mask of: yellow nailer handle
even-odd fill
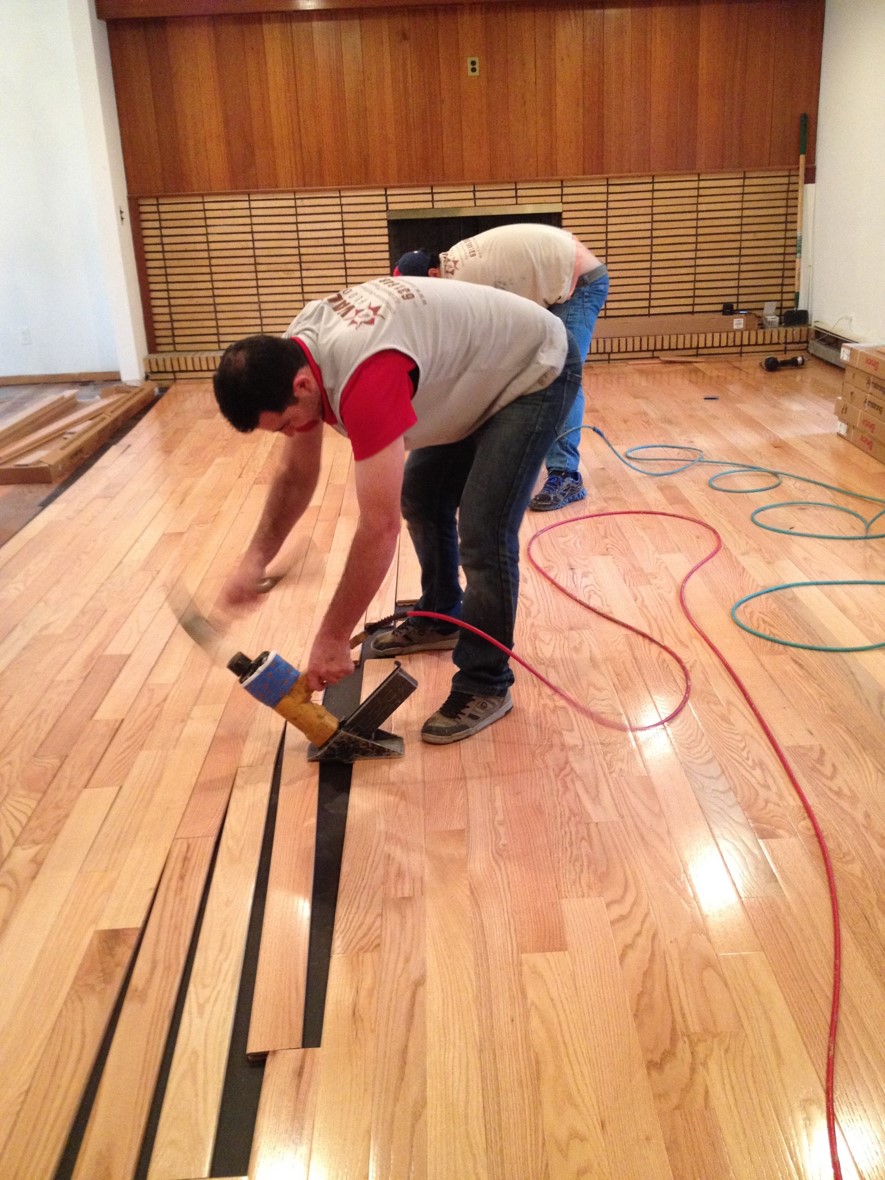
[[[274,706],[275,710],[283,716],[306,736],[317,747],[321,746],[338,731],[339,722],[327,709],[310,699],[311,694],[304,676],[299,676],[289,693]]]

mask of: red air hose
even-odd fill
[[[582,714],[602,725],[627,732],[637,733],[663,725],[678,716],[688,702],[691,686],[690,673],[686,662],[670,647],[641,630],[591,605],[568,589],[541,566],[534,556],[534,547],[542,536],[556,529],[585,521],[624,516],[662,517],[684,521],[707,531],[715,541],[714,546],[685,575],[679,586],[679,600],[682,611],[693,628],[716,657],[740,692],[760,726],[811,822],[824,864],[830,900],[833,932],[833,978],[826,1065],[825,1098],[828,1137],[834,1180],[843,1180],[838,1153],[834,1099],[835,1056],[841,992],[841,924],[835,875],[831,857],[822,828],[781,746],[740,677],[722,652],[699,625],[687,603],[686,591],[689,580],[722,549],[722,538],[716,529],[701,520],[677,513],[639,510],[624,510],[592,513],[555,522],[537,531],[530,540],[527,549],[527,557],[533,568],[554,587],[585,609],[628,630],[660,648],[676,662],[683,674],[685,687],[679,703],[665,718],[637,727],[600,716],[562,690],[510,649],[470,624],[435,612],[417,610],[408,612],[409,616],[431,618],[455,624],[483,638],[504,652]]]

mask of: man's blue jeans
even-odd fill
[[[580,352],[582,365],[586,362],[596,322],[609,290],[609,276],[607,272],[588,285],[577,287],[571,298],[564,303],[551,306],[548,310],[562,320],[576,341]],[[584,414],[584,396],[581,388],[562,429],[563,437],[556,440],[546,457],[546,467],[548,471],[566,471],[576,473],[579,469],[579,447]]]
[[[553,383],[544,389],[515,399],[468,437],[456,443],[417,449],[408,456],[403,479],[402,510],[421,566],[422,592],[417,608],[459,617],[493,637],[508,648],[512,648],[519,584],[519,529],[544,457],[563,424],[580,387],[582,365],[577,343],[570,337],[566,365]],[[478,695],[503,695],[515,680],[504,652],[462,628],[452,657],[458,669],[451,687]],[[462,590],[459,579],[459,559],[467,586]]]

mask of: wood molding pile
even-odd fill
[[[51,483],[67,475],[113,436],[122,424],[150,403],[157,394],[157,387],[151,380],[138,385],[118,384],[102,389],[98,397],[90,401],[78,401],[78,390],[68,390],[35,408],[22,412],[0,429],[0,484]]]

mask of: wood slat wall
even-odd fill
[[[387,214],[398,209],[478,206],[561,204],[563,224],[606,260],[613,280],[604,316],[655,315],[720,311],[723,301],[758,312],[766,301],[792,307],[797,169],[778,171],[609,178],[486,185],[439,186],[141,198],[138,205],[145,284],[151,316],[151,352],[195,353],[218,351],[235,339],[258,331],[281,332],[306,301],[389,272]]]
[[[800,114],[809,116],[808,165],[813,164],[825,0],[732,0],[712,3],[639,0],[617,4],[538,2],[383,8],[328,12],[251,12],[235,15],[110,20],[108,27],[129,193],[133,196],[425,183],[472,183],[523,178],[782,168],[798,162]],[[467,76],[467,56],[480,58],[479,76]]]

